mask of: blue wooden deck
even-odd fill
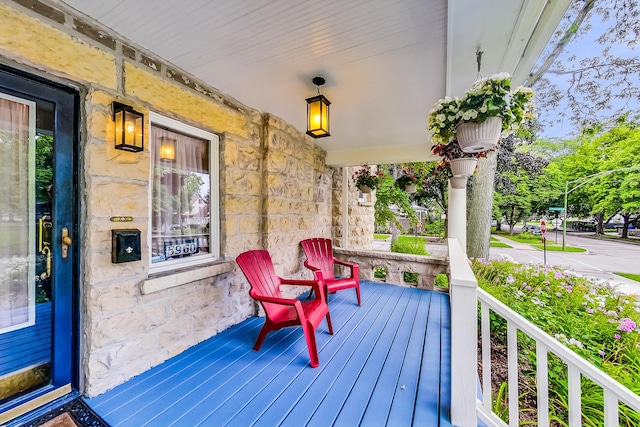
[[[51,358],[51,336],[52,326],[51,301],[46,303],[36,304],[36,321],[34,325],[2,334],[0,334],[0,374],[1,377],[24,368],[50,362]]]
[[[263,318],[250,318],[104,394],[86,402],[112,426],[304,426],[450,426],[450,316],[448,295],[441,293],[369,282],[361,284],[363,304],[358,308],[354,291],[346,290],[330,296],[330,306],[335,335],[330,336],[323,322],[317,333],[320,367],[311,368],[303,334],[299,327],[282,330],[269,334],[259,353],[251,348],[263,322]]]

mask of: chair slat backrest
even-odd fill
[[[250,294],[252,297],[259,296],[265,296],[277,298],[282,298],[280,290],[280,280],[275,272],[270,255],[267,250],[253,250],[242,253],[235,259],[245,275],[251,286]]]
[[[301,243],[309,264],[321,270],[322,274],[325,279],[331,279],[335,278],[334,273],[334,261],[332,249],[332,243],[331,239],[317,238],[312,238],[301,241]]]

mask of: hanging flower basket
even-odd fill
[[[409,194],[412,194],[416,192],[417,191],[417,187],[416,184],[407,184],[405,187],[405,192]]]
[[[467,177],[459,176],[461,177],[454,177],[450,178],[450,183],[452,188],[457,189],[461,189],[466,188],[467,181]]]
[[[484,122],[480,123],[470,122],[460,122],[456,128],[457,139],[462,151],[469,153],[475,153],[489,150],[493,148],[497,145],[502,129],[502,118],[498,116],[487,118]]]
[[[477,164],[477,158],[459,158],[450,160],[452,173],[454,177],[462,176],[466,177],[470,177],[475,171]]]

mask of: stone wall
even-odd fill
[[[375,268],[382,268],[386,270],[386,283],[398,285],[415,286],[411,284],[405,283],[403,279],[404,272],[414,273],[418,273],[418,280],[417,287],[424,289],[434,290],[435,277],[439,274],[448,274],[449,268],[448,260],[444,257],[424,256],[405,254],[387,252],[369,251],[350,249],[336,248],[334,251],[338,259],[359,264],[359,276],[361,280],[381,281],[373,276]]]
[[[310,138],[276,117],[262,113],[208,87],[138,46],[134,46],[97,23],[75,16],[61,4],[42,1],[0,0],[0,63],[79,88],[81,100],[80,195],[81,213],[78,241],[80,255],[81,391],[92,397],[113,387],[255,313],[257,309],[248,296],[248,283],[233,261],[243,250],[262,248],[271,250],[278,273],[286,276],[311,278],[310,273],[302,269],[300,239],[313,236],[332,237],[334,170],[324,164],[325,153]],[[143,152],[131,153],[113,149],[114,131],[109,109],[114,100],[130,105],[147,116],[152,111],[220,135],[221,260],[211,265],[158,276],[149,276],[150,255],[148,246],[150,159],[147,140]],[[111,228],[117,228],[108,219],[112,216],[132,216],[134,221],[126,226],[142,230],[142,261],[122,264],[111,264]]]

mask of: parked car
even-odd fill
[[[526,233],[524,232],[534,235],[541,235],[541,229],[539,225],[525,225],[522,230],[523,233]]]

